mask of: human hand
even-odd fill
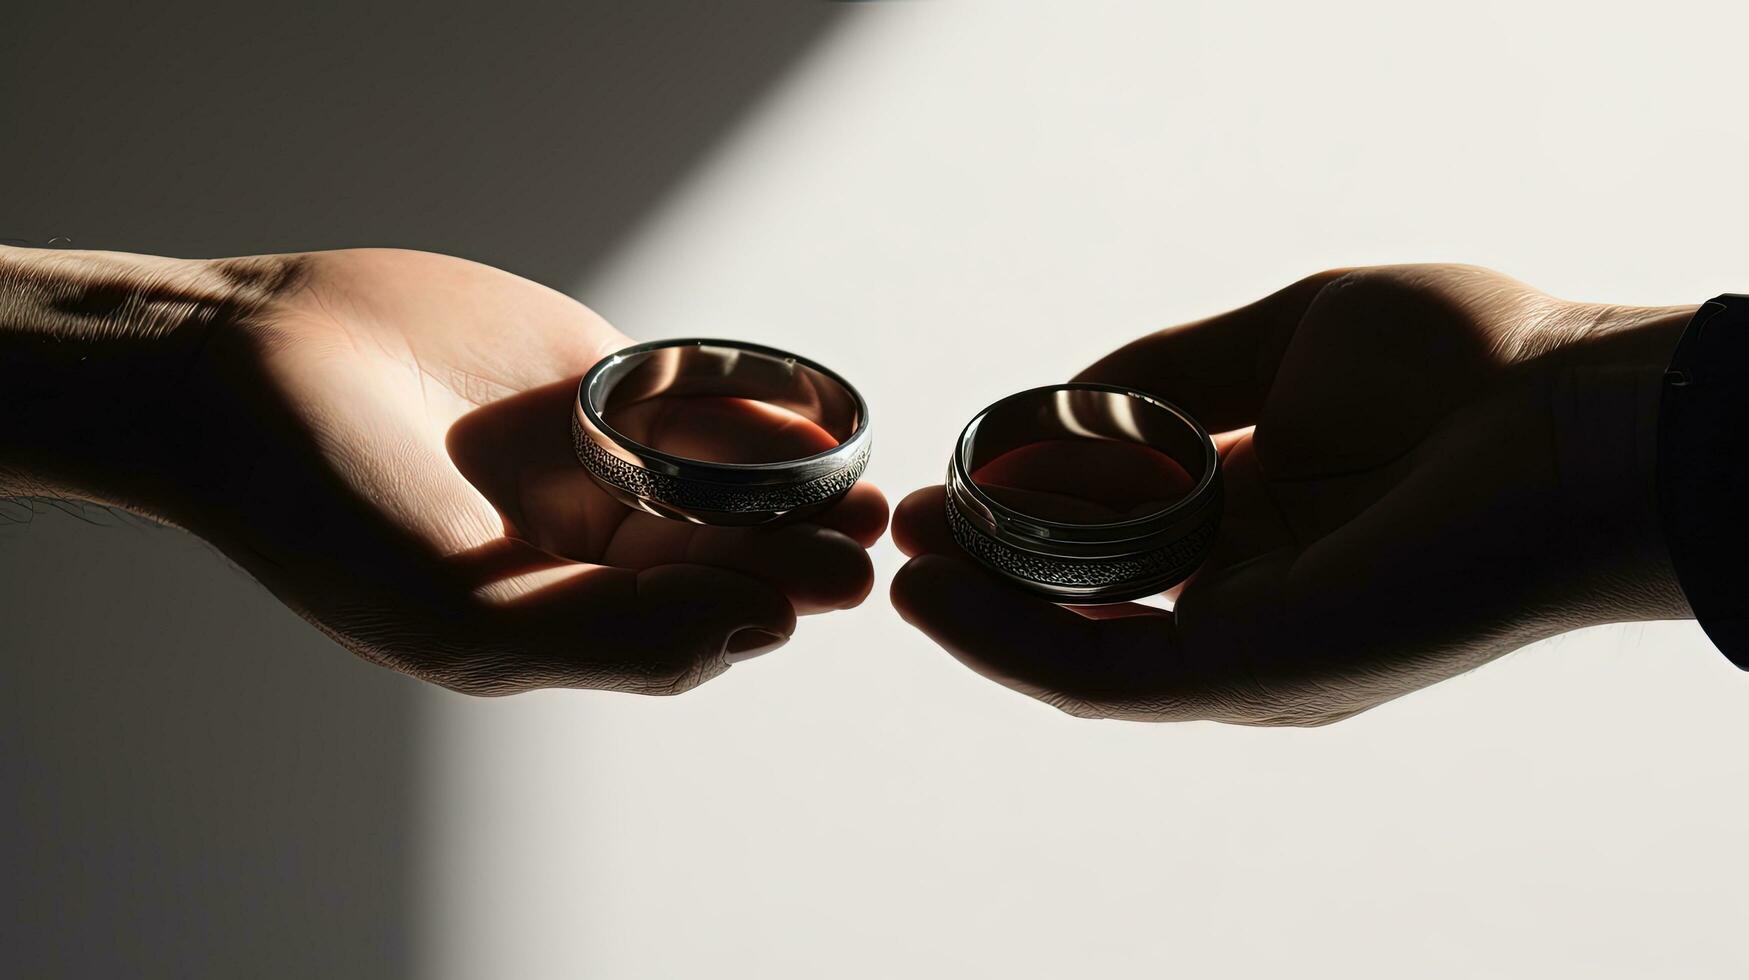
[[[1135,604],[1070,609],[1004,585],[960,553],[946,526],[942,487],[929,487],[907,496],[894,514],[894,540],[912,559],[892,582],[892,600],[901,614],[973,670],[1076,715],[1158,721],[1204,719],[1255,725],[1315,725],[1335,721],[1466,670],[1541,638],[1593,624],[1690,616],[1661,542],[1653,486],[1657,403],[1663,370],[1692,308],[1637,309],[1559,301],[1502,275],[1475,267],[1428,265],[1336,271],[1313,276],[1236,312],[1153,334],[1114,352],[1074,379],[1136,387],[1175,402],[1217,433],[1227,497],[1223,523],[1209,559],[1172,594],[1172,611]]]
[[[628,510],[600,491],[573,457],[569,421],[578,378],[600,357],[631,342],[594,313],[561,294],[487,266],[422,252],[359,250],[196,263],[96,253],[10,252],[12,307],[36,313],[14,318],[0,351],[14,376],[39,366],[43,338],[82,352],[54,363],[57,382],[13,399],[16,412],[31,414],[30,437],[0,459],[0,487],[70,495],[122,505],[183,526],[206,538],[326,633],[365,658],[457,690],[491,695],[553,685],[651,693],[680,692],[788,639],[797,616],[857,605],[873,585],[866,549],[884,531],[887,504],[865,483],[810,523],[763,530],[691,526]],[[810,454],[823,434],[726,401],[710,416],[686,421],[718,442]],[[635,437],[670,420],[647,412],[622,424]],[[114,424],[83,419],[111,412]]]

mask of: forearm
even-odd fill
[[[157,514],[177,478],[192,426],[200,424],[189,397],[191,374],[212,331],[243,316],[260,291],[249,276],[219,263],[114,253],[0,247],[0,494],[69,496]]]

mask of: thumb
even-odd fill
[[[1074,380],[1127,386],[1149,392],[1183,407],[1212,431],[1237,429],[1255,424],[1296,327],[1322,289],[1348,271],[1337,269],[1315,274],[1247,306],[1200,321],[1164,329],[1126,345],[1079,373]]]
[[[1095,617],[1073,611],[1004,583],[966,561],[940,554],[923,554],[911,560],[894,578],[890,594],[898,613],[967,667],[989,679],[1075,715],[1087,717],[1139,717],[1151,720],[1185,720],[1196,716],[1195,693],[1178,648],[1173,614],[1144,606],[1113,606]]]
[[[679,694],[723,672],[730,664],[774,649],[787,641],[796,627],[796,614],[782,591],[748,576],[720,568],[675,563],[637,571],[596,566],[582,574],[518,599],[501,610],[540,667],[534,686],[603,689],[649,694]]]
[[[679,564],[651,567],[638,573],[638,589],[647,627],[643,644],[652,649],[667,648],[682,652],[683,657],[708,669],[706,676],[714,676],[717,667],[737,663],[776,649],[788,641],[796,626],[796,614],[787,596],[779,589],[744,574],[713,566]]]

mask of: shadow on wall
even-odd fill
[[[170,7],[151,4],[30,4],[10,13],[0,56],[0,131],[10,135],[0,174],[10,198],[0,209],[0,239],[70,239],[73,246],[203,256],[369,245],[418,247],[473,257],[561,287],[581,277],[847,8],[802,0],[641,2],[560,4],[535,14],[512,4]],[[413,972],[418,699],[440,695],[346,656],[201,544],[171,530],[86,524],[58,513],[0,529],[0,774],[8,801],[0,811],[4,959],[19,975],[407,976]]]
[[[411,245],[491,262],[540,281],[561,284],[595,262],[803,51],[850,9],[813,0],[650,0],[556,4],[400,3],[283,5],[27,4],[8,12],[0,69],[0,122],[11,146],[0,163],[14,198],[0,214],[0,235],[43,241],[63,235],[78,245],[205,256],[357,245]]]

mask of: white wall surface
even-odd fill
[[[1749,855],[1741,840],[1749,687],[1690,624],[1601,629],[1564,638],[1324,731],[1078,722],[977,679],[900,622],[878,593],[860,610],[805,622],[790,647],[671,703],[552,692],[495,704],[444,698],[428,716],[428,738],[445,763],[431,803],[435,964],[443,976],[1040,977],[1160,974],[1196,977],[1727,977],[1749,970],[1742,934]],[[573,291],[636,337],[721,333],[790,346],[849,372],[875,406],[878,451],[870,476],[894,497],[941,476],[951,439],[971,413],[1007,391],[1064,378],[1109,348],[1154,327],[1236,306],[1321,266],[1453,259],[1497,266],[1560,295],[1621,302],[1688,303],[1748,282],[1739,236],[1745,201],[1741,9],[1545,4],[952,2],[870,5],[817,50],[629,241]],[[886,543],[877,550],[883,585],[902,558]]]
[[[877,593],[859,610],[805,620],[791,645],[676,700],[551,691],[486,702],[425,690],[416,695],[417,796],[403,820],[413,849],[409,971],[434,978],[1276,977],[1349,978],[1741,977],[1748,971],[1749,851],[1740,828],[1749,800],[1749,684],[1689,623],[1598,629],[1557,639],[1333,727],[1309,731],[1077,721],[980,680],[899,621],[884,596],[901,555],[880,544]],[[1323,266],[1445,259],[1492,265],[1562,296],[1629,303],[1688,303],[1748,286],[1742,53],[1749,7],[1723,3],[1478,2],[1469,4],[914,0],[851,6],[626,233],[562,287],[638,338],[718,333],[794,348],[850,374],[874,406],[877,452],[870,476],[894,499],[941,476],[950,441],[969,414],[1005,392],[1061,378],[1142,331],[1238,305]],[[27,531],[101,549],[119,532],[46,519]],[[86,613],[30,608],[40,636]],[[0,549],[0,572],[27,575],[32,549]],[[276,631],[305,628],[268,608],[258,615]],[[505,152],[539,152],[543,129]],[[339,672],[374,685],[374,667]]]

